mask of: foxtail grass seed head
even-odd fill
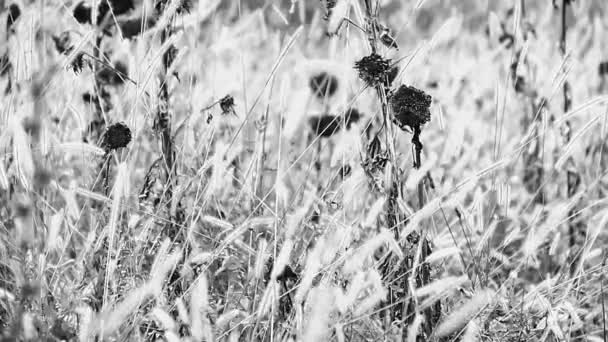
[[[313,93],[316,97],[321,99],[333,96],[338,89],[339,84],[338,79],[334,76],[326,72],[322,72],[312,76],[309,81],[309,86]]]
[[[229,94],[228,94],[222,98],[219,103],[223,114],[225,115],[232,114],[236,115],[236,113],[234,109],[235,105],[234,98]]]
[[[80,1],[74,8],[72,14],[78,23],[83,24],[90,24],[91,22],[91,14],[92,10],[91,7],[86,5],[85,1]]]
[[[12,27],[19,18],[21,15],[21,10],[17,4],[13,3],[8,7],[8,11],[6,25],[7,32],[10,32],[12,29]]]
[[[108,151],[126,147],[131,141],[132,137],[131,131],[128,126],[122,123],[115,123],[107,128],[106,132],[104,133],[102,145]]]
[[[430,110],[430,106],[432,101],[432,97],[423,91],[411,86],[402,85],[396,92],[391,95],[390,100],[390,104],[393,114],[393,122],[403,130],[406,130],[406,126],[412,129],[417,129],[421,126],[430,121],[431,117]]]
[[[355,63],[355,68],[359,73],[359,77],[369,86],[375,86],[382,83],[386,81],[386,77],[389,72],[390,68],[390,59],[386,59],[376,53],[372,53],[371,55],[363,57],[363,58]]]

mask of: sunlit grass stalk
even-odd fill
[[[176,153],[172,133],[172,117],[170,107],[171,95],[169,90],[170,70],[176,51],[172,44],[163,52],[161,70],[158,77],[159,82],[158,107],[155,120],[155,128],[160,137],[161,151],[165,169],[163,183],[165,185],[164,192],[164,199],[166,202],[167,213],[171,222],[170,235],[176,235],[176,226],[177,222],[174,222],[174,190],[176,185],[176,163],[175,159]],[[172,38],[174,33],[173,22],[175,18],[179,0],[158,0],[156,4],[159,18],[159,25],[165,25],[160,28],[160,44],[164,48]],[[170,236],[174,239],[178,236]]]

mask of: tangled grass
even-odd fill
[[[604,38],[608,29],[608,6],[602,1],[419,1],[375,0],[269,1],[171,0],[30,1],[0,0],[0,223],[0,340],[5,341],[403,341],[607,341],[605,280],[608,213],[607,186],[608,53]]]

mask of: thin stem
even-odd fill
[[[567,7],[571,0],[562,0],[561,15],[561,27],[560,50],[563,57],[566,58],[567,19]],[[567,179],[567,197],[569,198],[573,197],[577,190],[580,182],[580,175],[574,170],[569,169],[566,171]],[[569,239],[568,237],[569,248],[571,255],[575,255],[574,250],[576,243],[576,230],[575,216],[573,215],[575,208],[572,208],[569,214],[568,231]],[[566,78],[563,85],[563,110],[565,114],[571,109],[571,101],[570,86]],[[570,133],[571,125],[568,119],[565,123],[564,139],[566,144],[571,140]],[[571,267],[570,270],[571,275],[575,271],[575,267]],[[573,259],[572,262],[574,264]]]

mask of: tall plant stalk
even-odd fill
[[[572,257],[570,261],[574,265],[574,259],[576,243],[577,226],[575,221],[576,217],[576,210],[573,206],[568,213],[568,246]],[[567,25],[567,8],[570,4],[572,0],[562,0],[561,9],[561,21],[560,50],[563,58],[567,58],[567,47],[566,43],[568,26]],[[577,191],[580,184],[580,176],[573,166],[573,160],[570,158],[568,162],[569,165],[566,171],[567,183],[567,196],[570,200]],[[563,108],[564,114],[570,111],[572,102],[570,85],[566,77],[563,84]],[[566,120],[562,132],[565,145],[569,143],[571,138],[571,124],[569,120]],[[572,276],[576,267],[570,267],[570,272]]]
[[[399,241],[404,238],[403,245],[405,258],[395,269],[391,268],[390,272],[396,271],[398,274],[396,278],[400,278],[400,291],[396,292],[389,285],[389,298],[391,302],[389,308],[390,320],[389,324],[397,320],[402,322],[402,337],[407,338],[408,327],[415,317],[416,311],[416,303],[412,296],[408,296],[409,290],[409,279],[408,274],[416,274],[416,287],[424,286],[430,282],[430,268],[424,263],[430,251],[430,246],[425,236],[420,238],[415,232],[406,237],[400,237],[399,228],[404,221],[400,214],[397,203],[400,191],[400,185],[398,177],[399,171],[397,166],[395,142],[392,123],[392,118],[389,105],[389,94],[393,94],[386,79],[374,85],[381,107],[384,134],[390,168],[388,178],[388,198],[386,206],[387,225],[394,230],[395,238]],[[373,55],[377,54],[377,48],[381,26],[377,20],[379,4],[373,4],[371,0],[365,0],[367,21],[366,30],[371,50]],[[412,141],[413,151],[413,166],[417,171],[421,166],[421,157],[423,145],[420,140],[421,129],[420,124],[412,125],[413,133]],[[424,331],[429,337],[441,306],[436,306],[424,311],[425,320]],[[417,184],[418,205],[421,209],[425,205],[424,190],[424,179]],[[388,282],[394,281],[389,277]],[[415,273],[411,271],[416,267]],[[415,260],[419,260],[416,265]]]

